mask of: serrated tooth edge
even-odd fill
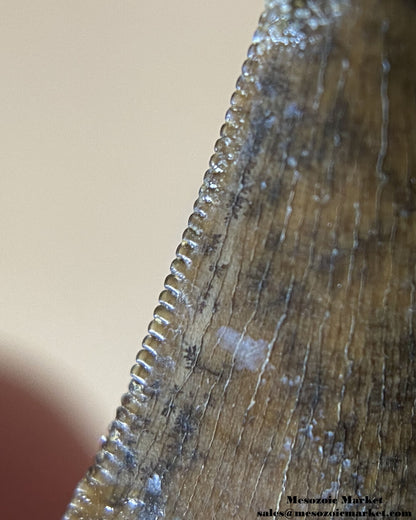
[[[224,145],[222,150],[216,150],[209,162],[209,168],[205,174],[203,184],[184,233],[183,243],[188,244],[191,249],[188,255],[177,252],[170,268],[171,274],[179,287],[178,289],[170,285],[166,279],[164,287],[177,303],[183,295],[180,287],[186,279],[186,272],[192,264],[192,258],[198,251],[203,229],[198,225],[198,221],[209,218],[209,210],[219,188],[218,182],[231,159],[241,147],[244,138],[239,133],[240,124],[245,121],[247,115],[244,110],[243,101],[254,80],[253,74],[259,54],[257,50],[257,44],[251,44],[248,53],[248,59],[244,62],[241,74],[237,81],[236,88],[231,98],[231,106],[225,117],[226,121],[221,128],[220,137],[216,144],[221,141]],[[122,463],[120,456],[122,451],[118,454],[107,451],[104,444],[102,449],[97,454],[95,464],[87,474],[86,479],[94,487],[101,484],[108,485],[114,484],[115,475],[106,467],[110,460],[117,465]],[[138,409],[146,405],[145,393],[149,386],[145,377],[131,372],[131,381],[128,392]],[[82,515],[82,506],[86,492],[81,481],[75,490],[73,498],[63,516],[63,520],[68,520],[75,515]],[[149,337],[161,343],[165,341],[165,336],[153,329],[152,324],[158,317],[154,312],[154,319],[149,326],[148,334],[143,340],[142,349],[151,354],[157,363],[158,356],[157,350],[145,344]],[[118,428],[125,434],[131,433],[129,425],[131,413],[122,405],[126,413],[126,421],[117,419],[111,423],[109,433],[114,428]],[[148,373],[152,371],[152,366],[139,359],[132,370],[136,367]],[[175,307],[172,303],[165,300],[162,291],[158,303],[170,311],[174,311]],[[142,389],[143,402],[139,401],[135,392],[130,388],[137,385]],[[165,320],[158,320],[158,325],[167,328],[171,325]],[[184,269],[178,270],[178,262],[182,263]],[[185,236],[192,233],[193,239]],[[107,434],[107,442],[112,442]],[[102,458],[103,462],[98,462],[98,458]]]

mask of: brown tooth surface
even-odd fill
[[[63,519],[139,519],[254,518],[278,511],[368,511],[368,504],[343,504],[341,496],[381,498],[372,510],[416,512],[415,380],[416,152],[416,3],[409,0],[269,0],[260,21],[190,221],[183,237],[132,374],[132,382],[94,465],[79,485]],[[291,496],[338,499],[338,504],[325,505],[289,503]]]

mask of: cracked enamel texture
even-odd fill
[[[324,496],[333,494],[381,496],[391,510],[415,510],[415,371],[416,157],[415,102],[416,5],[408,0],[387,1],[269,0],[251,46],[202,187],[143,344],[131,373],[132,382],[93,466],[77,488],[64,519],[121,519],[198,518],[202,512],[207,518],[251,518],[263,507],[280,508],[286,495]]]

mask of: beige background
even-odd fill
[[[181,0],[160,2],[135,0],[2,0],[0,26],[0,169],[0,352],[2,368],[10,371],[29,388],[61,403],[62,412],[81,433],[90,447],[96,447],[99,435],[105,432],[129,380],[129,370],[144,335],[200,185],[263,4],[262,0]]]

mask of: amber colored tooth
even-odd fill
[[[94,465],[79,484],[63,519],[244,519],[284,515],[286,510],[325,514],[377,511],[380,515],[416,513],[415,379],[416,191],[416,3],[409,0],[268,0],[239,80],[195,208],[173,262],[141,352],[132,371],[132,381]]]

